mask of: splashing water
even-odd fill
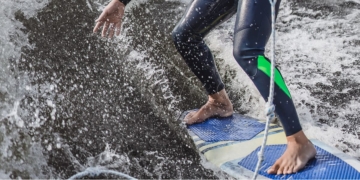
[[[203,89],[177,52],[171,41],[171,31],[184,12],[189,1],[158,0],[134,1],[129,4],[123,26],[122,35],[112,40],[103,39],[91,33],[94,21],[108,1],[98,0],[81,0],[71,3],[41,0],[15,1],[6,0],[0,8],[0,19],[5,25],[0,27],[0,116],[0,178],[68,178],[79,172],[106,169],[116,170],[138,178],[226,178],[219,170],[208,164],[196,152],[190,139],[176,120],[181,111],[200,107],[206,99]],[[307,1],[289,0],[282,2],[281,9],[277,22],[277,61],[294,99],[305,132],[356,157],[360,157],[359,122],[359,80],[360,13],[358,0]],[[265,103],[251,82],[232,57],[232,36],[235,17],[210,32],[206,39],[215,56],[218,67],[236,111],[259,118],[266,118],[263,112]]]
[[[329,1],[325,4],[317,1],[283,1],[277,22],[277,35],[276,50],[278,65],[287,83],[296,105],[301,122],[306,133],[340,149],[356,157],[360,157],[359,134],[358,108],[360,107],[358,95],[359,68],[357,68],[359,59],[360,22],[359,20],[360,12],[358,8],[360,4],[353,1]],[[263,111],[265,104],[260,95],[244,73],[237,65],[232,55],[232,27],[236,18],[233,18],[208,36],[207,40],[211,48],[218,52],[215,56],[221,59],[219,64],[222,74],[232,70],[236,72],[233,80],[230,84],[232,91],[241,91],[246,94],[239,99],[242,103],[238,106],[251,116],[265,119]]]

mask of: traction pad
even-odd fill
[[[233,115],[225,118],[215,118],[217,117],[210,118],[205,121],[204,122],[190,125],[188,125],[188,129],[189,129],[194,133],[201,139],[207,142],[228,141],[240,141],[249,140],[255,136],[259,133],[264,130],[266,124],[261,123],[254,119],[249,117],[234,113]]]
[[[282,154],[286,150],[286,145],[269,145],[265,147],[264,154],[264,160],[260,169],[259,172],[260,175],[273,179],[360,179],[360,173],[355,169],[339,158],[320,148],[315,146],[317,153],[316,157],[308,162],[303,170],[295,174],[285,175],[271,175],[266,172],[275,162]],[[256,171],[255,170],[258,159],[257,153],[258,153],[261,147],[258,148],[239,162],[239,166],[240,165],[252,171]]]

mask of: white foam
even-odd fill
[[[357,135],[350,134],[341,130],[342,126],[350,123],[346,116],[351,116],[358,117],[360,103],[356,97],[352,97],[350,101],[340,107],[334,106],[313,95],[310,90],[318,90],[317,83],[321,83],[327,85],[331,85],[329,79],[334,77],[334,72],[341,72],[340,80],[348,78],[359,83],[360,68],[350,68],[344,72],[343,67],[351,67],[355,60],[358,60],[358,55],[359,48],[351,45],[346,45],[346,42],[359,39],[360,29],[360,10],[354,10],[343,18],[332,14],[316,19],[294,15],[288,1],[283,1],[277,24],[278,29],[276,45],[277,61],[283,75],[293,97],[302,124],[306,134],[317,137],[328,144],[343,150],[347,149],[351,155],[360,157],[359,150],[353,150],[341,142],[345,141],[353,145],[360,144]],[[226,60],[219,63],[222,74],[230,70],[235,70],[237,74],[236,77],[228,88],[234,91],[245,90],[244,99],[240,100],[244,104],[240,107],[234,107],[248,111],[248,115],[262,119],[265,119],[264,110],[264,102],[262,98],[255,88],[250,80],[240,68],[232,56],[233,45],[231,36],[235,21],[234,16],[230,21],[226,22],[207,36],[206,40],[217,58]],[[332,119],[336,122],[331,126],[321,125],[317,122],[320,118],[325,119]],[[303,8],[298,10],[299,12],[312,15],[321,14],[321,12]],[[330,111],[339,115],[336,119],[331,118],[324,107],[330,109]],[[334,91],[334,93],[342,93],[350,90],[347,88],[341,92]],[[307,104],[315,106],[315,112],[310,108]],[[266,53],[269,54],[268,46]]]
[[[354,40],[358,40],[360,32],[359,10],[353,10],[350,14],[343,17],[339,17],[335,15],[329,15],[319,19],[303,18],[299,19],[295,16],[292,16],[286,20],[282,20],[283,23],[279,24],[286,32],[282,31],[278,33],[278,38],[277,47],[281,53],[278,57],[282,72],[283,73],[291,91],[295,102],[297,104],[298,112],[306,134],[311,134],[321,140],[332,146],[339,148],[343,141],[349,142],[354,145],[359,144],[359,140],[356,136],[343,131],[341,127],[350,121],[346,116],[353,115],[357,117],[358,108],[360,107],[359,101],[354,97],[342,107],[335,106],[323,101],[312,94],[308,89],[303,87],[307,86],[317,90],[316,83],[330,84],[329,79],[334,77],[334,72],[341,72],[341,76],[337,77],[340,80],[351,79],[358,83],[360,70],[356,68],[344,70],[342,68],[348,66],[352,67],[354,62],[359,59],[355,56],[359,48],[343,43]],[[305,103],[313,104],[316,108],[320,105],[330,109],[334,113],[340,115],[335,121],[330,128],[325,125],[320,126],[317,122],[320,118],[327,119],[334,119],[325,113],[311,113],[311,109]],[[285,3],[283,9],[285,16],[291,12],[290,5]],[[355,156],[360,156],[348,147],[345,147]],[[341,93],[334,89],[333,93]],[[306,12],[312,10],[303,10]]]
[[[200,162],[203,167],[207,169],[211,169],[213,171],[214,175],[218,177],[220,179],[227,179],[231,178],[228,174],[224,173],[221,169],[208,161],[207,161],[206,157],[202,154],[200,154],[201,160],[201,162]]]
[[[175,107],[176,107],[179,102],[180,97],[176,96],[173,95],[170,88],[169,87],[169,81],[166,76],[165,77],[164,71],[161,67],[155,64],[150,61],[145,61],[144,58],[147,57],[148,52],[144,52],[133,51],[132,50],[126,59],[130,62],[136,62],[137,66],[136,65],[137,71],[142,72],[141,74],[143,74],[145,79],[149,82],[151,82],[151,88],[158,88],[161,90],[162,94],[162,98],[169,101],[168,106],[166,107],[168,110],[172,110],[176,111]],[[162,105],[158,103],[153,98],[152,102],[155,107],[161,107]],[[160,114],[163,113],[161,112],[163,111],[156,112]],[[164,109],[162,108],[154,108],[157,109]]]
[[[77,168],[79,172],[68,179],[77,179],[82,177],[87,176],[95,177],[103,173],[108,175],[111,174],[120,177],[130,179],[134,179],[125,173],[130,173],[130,169],[128,168],[129,158],[125,155],[123,155],[117,154],[115,150],[112,150],[109,144],[106,144],[104,151],[98,155],[94,157],[88,157],[88,160],[86,164],[82,165],[71,152],[66,144],[65,146],[67,155],[71,160]],[[121,172],[120,172],[116,170],[121,170]]]
[[[8,179],[14,172],[19,175],[18,179],[23,175],[30,178],[45,178],[42,167],[46,165],[46,161],[39,144],[33,143],[28,135],[22,130],[25,126],[25,121],[20,118],[20,102],[27,90],[27,77],[18,73],[16,67],[12,71],[10,62],[14,63],[20,59],[22,46],[30,46],[25,33],[20,29],[25,27],[20,22],[16,20],[15,15],[18,12],[22,12],[25,18],[33,17],[39,9],[43,8],[48,2],[48,0],[20,0],[18,1],[2,1],[0,8],[0,22],[3,24],[0,27],[0,82],[1,86],[0,91],[0,127],[1,131],[0,136],[0,162],[1,166],[0,175],[0,179]],[[50,172],[47,177],[52,177]]]

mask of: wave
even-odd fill
[[[170,36],[173,28],[182,15],[190,1],[156,0],[131,2],[127,8],[121,35],[109,41],[91,33],[96,18],[108,1],[98,0],[81,0],[71,3],[37,0],[33,1],[6,1],[0,10],[6,13],[0,17],[6,26],[0,27],[1,64],[0,82],[5,85],[0,88],[0,144],[0,178],[67,178],[79,172],[96,167],[112,169],[125,173],[137,178],[226,178],[218,170],[205,163],[195,150],[191,141],[177,119],[183,111],[200,107],[207,98],[200,83],[190,71],[174,47]],[[359,102],[358,95],[359,29],[359,2],[346,0],[326,2],[289,0],[283,1],[277,24],[277,61],[294,99],[305,132],[356,157],[360,156],[359,146],[358,117]],[[264,119],[264,101],[251,82],[232,57],[232,36],[235,17],[214,29],[205,39],[214,53],[217,65],[237,112]]]

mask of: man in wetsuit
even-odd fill
[[[270,71],[271,63],[264,55],[265,46],[271,34],[271,8],[269,0],[193,0],[183,17],[175,28],[172,34],[175,46],[189,67],[202,83],[208,94],[208,102],[197,111],[192,112],[187,115],[184,120],[187,124],[191,124],[201,122],[212,116],[217,116],[226,117],[232,115],[233,108],[216,68],[211,52],[203,39],[212,29],[232,16],[236,13],[236,22],[234,32],[234,49],[233,54],[237,62],[248,75],[266,101],[269,95],[270,77]],[[299,121],[298,116],[289,91],[278,69],[276,69],[276,73],[279,74],[275,80],[275,91],[274,104],[276,107],[276,114],[281,121],[287,137],[287,149],[283,154],[267,172],[271,174],[288,174],[295,173],[302,169],[308,161],[316,155],[316,151],[314,147],[303,132]],[[102,36],[112,37],[120,33],[121,21],[124,14],[124,9],[126,5],[130,0],[112,0],[100,16],[93,31],[97,32],[103,25]],[[279,9],[280,0],[278,0],[276,6],[276,15]]]

